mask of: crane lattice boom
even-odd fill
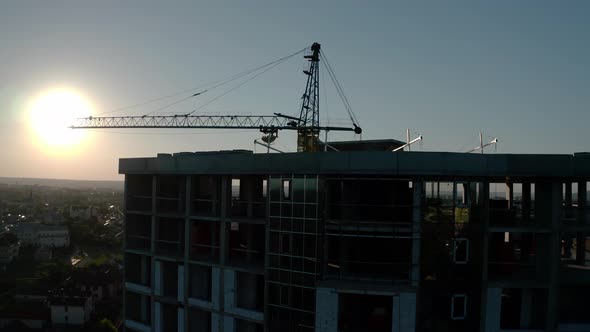
[[[192,115],[192,112],[187,114],[165,115],[123,116],[111,117],[96,117],[78,118],[71,128],[76,129],[111,128],[189,128],[212,129],[257,129],[266,134],[266,140],[271,143],[277,136],[278,130],[298,130],[297,150],[309,152],[318,151],[319,147],[319,131],[352,131],[360,135],[362,131],[353,120],[352,127],[321,127],[319,121],[319,76],[320,44],[314,43],[311,47],[311,54],[304,57],[309,60],[309,68],[303,72],[307,75],[307,82],[302,102],[299,118],[278,113],[271,115]],[[198,93],[191,96],[192,97],[202,94]]]

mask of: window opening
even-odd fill
[[[453,259],[454,263],[459,264],[465,264],[468,262],[469,252],[469,240],[465,238],[457,238],[453,240]]]
[[[466,295],[464,294],[454,294],[451,299],[451,319],[454,320],[461,320],[465,319],[466,315]]]
[[[283,180],[282,183],[283,200],[289,200],[291,199],[292,187],[292,181],[290,180]]]

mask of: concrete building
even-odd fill
[[[384,143],[340,145],[339,152],[313,153],[257,154],[244,151],[189,153],[120,160],[119,172],[125,175],[125,325],[128,331],[442,331],[590,331],[590,317],[585,306],[590,295],[590,280],[588,187],[590,179],[590,154],[558,155],[491,155],[433,152],[390,153]]]
[[[15,226],[15,233],[23,245],[58,247],[63,247],[70,245],[69,229],[67,226],[53,225],[47,225],[36,222],[20,223]]]
[[[80,326],[89,321],[91,315],[94,310],[94,303],[92,295],[88,292],[77,292],[70,290],[62,292],[54,292],[49,298],[49,306],[52,325],[55,327],[70,326],[68,325]]]

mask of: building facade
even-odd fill
[[[55,247],[64,247],[69,246],[70,242],[69,229],[67,226],[57,225],[47,225],[36,222],[24,222],[16,225],[15,229],[15,233],[24,246],[25,245]]]
[[[590,319],[584,308],[590,289],[588,182],[590,178],[590,154],[560,155],[485,155],[460,153],[359,151],[319,153],[255,154],[243,151],[209,153],[189,153],[120,160],[119,172],[125,175],[125,325],[128,331],[423,331],[590,331]]]

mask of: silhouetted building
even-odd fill
[[[119,171],[125,175],[125,325],[128,331],[314,331],[590,331],[590,319],[586,305],[590,290],[588,182],[590,178],[590,154],[560,155],[491,155],[433,152],[387,152],[388,148],[380,151],[350,151],[315,153],[256,154],[243,151],[189,153],[120,160]],[[346,150],[356,150],[351,142]]]

